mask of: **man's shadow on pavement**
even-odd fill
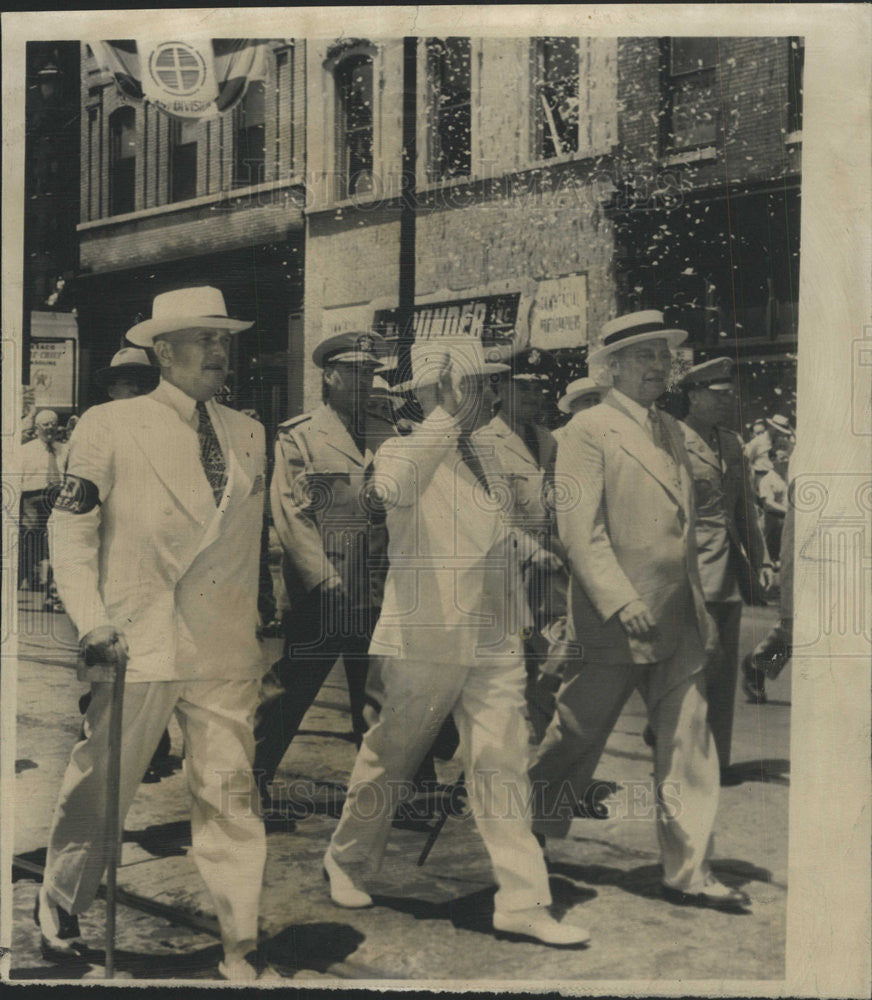
[[[349,925],[335,922],[318,922],[288,926],[272,937],[259,942],[261,955],[281,973],[294,973],[307,969],[325,974],[333,964],[343,962],[358,949],[366,936]],[[119,949],[115,950],[115,965],[117,972],[134,979],[218,979],[217,967],[223,956],[222,948],[217,943],[185,954],[142,952]],[[55,966],[38,966],[13,969],[13,979],[99,979],[101,970],[105,965],[105,949],[83,947],[80,952],[80,960]]]
[[[298,971],[306,969],[326,974],[332,965],[346,961],[359,947],[365,939],[365,935],[351,925],[335,922],[314,922],[288,926],[261,943],[261,954],[280,971]]]
[[[662,867],[658,864],[645,864],[629,870],[601,865],[582,865],[549,859],[547,866],[552,879],[552,890],[557,901],[563,890],[555,890],[559,880],[568,880],[570,884],[576,886],[579,881],[593,886],[612,886],[642,898],[662,900]],[[719,859],[711,864],[712,872],[725,884],[734,888],[739,888],[753,881],[771,884],[773,875],[768,869],[760,868],[741,859]]]
[[[722,774],[721,781],[721,786],[730,787],[740,785],[746,782],[762,782],[783,785],[789,785],[790,762],[786,759],[762,759],[735,763],[726,768]]]
[[[382,906],[411,916],[418,920],[443,920],[449,922],[455,929],[477,932],[493,937],[495,933],[493,923],[495,887],[488,887],[461,897],[438,902],[401,896],[373,895],[375,906]],[[563,883],[558,887],[552,879],[552,889],[555,916],[560,916],[573,906],[591,900],[597,896],[597,891]]]

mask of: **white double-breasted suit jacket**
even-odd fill
[[[194,401],[164,382],[148,395],[93,407],[82,416],[72,437],[64,484],[50,520],[50,551],[61,598],[81,637],[98,626],[110,625],[123,632],[129,645],[127,681],[198,680],[233,680],[259,678],[265,670],[256,634],[259,551],[265,495],[265,446],[263,425],[245,415],[210,401],[206,405],[224,454],[228,477],[224,494],[218,506],[202,466],[196,424],[181,415]]]
[[[601,404],[576,414],[562,431],[556,462],[557,476],[564,482],[575,481],[576,489],[568,491],[557,511],[559,536],[567,552],[572,574],[569,597],[574,635],[584,649],[585,658],[602,663],[648,663],[668,658],[676,649],[681,628],[698,628],[703,645],[710,648],[714,640],[711,621],[707,614],[697,565],[692,475],[678,423],[666,414],[659,415],[678,469],[672,468],[664,454],[611,390]],[[644,600],[658,625],[659,637],[651,643],[628,639],[620,623],[617,612],[636,599]]]

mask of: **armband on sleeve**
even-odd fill
[[[90,512],[100,503],[99,488],[90,480],[69,474],[65,474],[58,494],[54,501],[53,506],[55,510],[76,514],[85,514]]]

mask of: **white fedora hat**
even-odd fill
[[[773,430],[780,434],[792,437],[796,432],[786,417],[780,414],[776,414],[771,418],[766,418],[766,424]]]
[[[601,398],[607,392],[607,388],[598,384],[593,378],[583,377],[570,382],[567,386],[565,392],[557,402],[557,407],[561,412],[570,413],[572,403],[585,396],[595,394]]]
[[[228,318],[224,297],[219,289],[209,286],[195,286],[169,291],[155,296],[152,307],[152,318],[137,324],[127,332],[126,339],[131,343],[141,347],[151,347],[156,337],[169,333],[192,328],[220,329],[237,332],[250,328],[254,322]]]
[[[666,327],[662,312],[655,310],[643,310],[615,318],[602,326],[599,344],[589,352],[588,364],[602,360],[609,355],[627,346],[653,339],[666,339],[670,348],[674,348],[688,338],[688,331]]]
[[[411,387],[415,388],[438,382],[444,370],[449,366],[459,377],[470,377],[501,373],[511,370],[510,365],[498,361],[499,352],[495,347],[486,352],[478,337],[463,336],[459,337],[440,337],[417,342],[412,345],[410,352],[412,371]]]
[[[94,379],[97,384],[104,386],[113,379],[128,377],[133,377],[145,382],[152,381],[157,385],[160,375],[160,369],[152,365],[145,350],[137,347],[126,347],[115,353],[110,362],[109,366],[98,370],[95,374]]]

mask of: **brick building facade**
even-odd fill
[[[802,118],[802,39],[778,38],[723,38],[625,39],[619,47],[619,153],[616,157],[617,192],[611,206],[616,228],[615,272],[618,304],[623,308],[646,307],[666,308],[673,320],[690,331],[695,361],[726,354],[737,362],[744,406],[743,422],[775,412],[795,416],[795,353],[797,345]]]
[[[746,422],[759,413],[793,412],[798,291],[802,42],[792,38],[446,38],[416,41],[415,335],[430,336],[471,323],[480,334],[558,350],[565,379],[584,372],[585,347],[617,310],[659,307],[691,331],[686,361],[727,353],[740,363]],[[172,121],[150,106],[125,104],[87,46],[81,45],[79,280],[82,407],[96,401],[89,374],[107,362],[138,315],[147,315],[153,294],[175,284],[207,280],[222,287],[232,313],[257,320],[255,328],[238,339],[234,387],[238,403],[260,411],[269,425],[318,401],[320,377],[309,361],[314,344],[336,331],[371,327],[396,336],[400,293],[403,39],[268,40],[262,81],[251,85],[243,105],[220,118],[187,124]]]
[[[793,412],[798,290],[802,40],[785,38],[699,39],[447,38],[417,40],[416,292],[417,334],[431,335],[456,302],[462,315],[493,296],[514,296],[518,306],[501,317],[513,322],[516,340],[560,351],[566,379],[584,370],[585,346],[616,310],[659,307],[691,331],[684,363],[728,353],[739,362],[744,421],[763,413]],[[355,39],[310,44],[307,76],[310,130],[307,202],[306,352],[325,335],[370,324],[392,333],[391,316],[398,303],[402,126],[402,40]],[[318,373],[308,373],[306,402],[316,398]]]

